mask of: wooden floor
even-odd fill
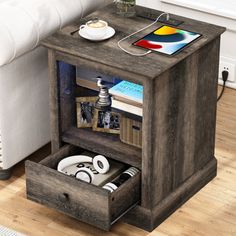
[[[57,212],[27,200],[25,196],[25,184],[24,167],[23,163],[18,164],[15,169],[14,176],[8,181],[0,181],[0,224],[28,235],[41,236],[56,236],[99,235],[140,236],[218,236],[236,236],[236,90],[227,89],[218,106],[216,145],[215,153],[218,160],[218,174],[215,179],[199,192],[163,223],[151,233],[139,229],[130,225],[119,222],[113,227],[111,232],[106,233],[88,225],[84,224]],[[33,155],[33,159],[39,156],[47,155],[49,147],[45,147],[40,153]]]

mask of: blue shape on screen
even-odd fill
[[[179,44],[169,45],[171,46],[166,46],[165,48],[168,54],[170,54],[174,53],[179,50],[185,46],[186,46],[186,43],[177,43]]]
[[[185,39],[185,35],[184,34],[176,33],[177,34],[165,35],[160,35],[152,34],[148,35],[143,39],[155,42],[161,42],[170,43],[183,41]]]

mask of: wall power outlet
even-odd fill
[[[221,84],[223,83],[222,78],[222,71],[226,70],[227,71],[229,72],[229,76],[227,81],[226,84],[227,87],[235,88],[236,90],[236,60],[228,57],[224,57],[222,56],[220,57],[219,74],[219,84]]]

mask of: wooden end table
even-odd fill
[[[147,13],[158,16],[161,12],[141,7],[137,7],[138,16],[131,18],[122,18],[115,14],[113,7],[109,6],[101,10],[97,11],[87,18],[98,17],[107,21],[116,31],[116,35],[111,39],[97,43],[91,42],[81,38],[75,31],[82,22],[76,22],[43,41],[42,45],[48,48],[51,107],[51,134],[53,155],[47,158],[40,163],[27,162],[26,167],[27,193],[28,198],[45,205],[59,210],[78,219],[108,231],[115,221],[120,218],[131,224],[149,231],[153,230],[158,225],[212,179],[216,176],[217,164],[214,154],[215,140],[216,114],[220,37],[225,30],[221,27],[174,15],[172,17],[184,22],[178,27],[187,30],[200,33],[202,37],[176,55],[171,57],[155,53],[139,58],[126,54],[117,47],[117,42],[123,37],[151,23],[151,21],[142,17]],[[121,142],[118,137],[110,134],[103,134],[85,129],[77,129],[76,124],[76,110],[75,97],[82,93],[76,84],[75,68],[83,67],[95,71],[98,75],[103,74],[119,77],[144,86],[143,116],[142,127],[143,134],[142,141],[142,149]],[[68,155],[76,152],[78,147],[105,155],[111,158],[139,168],[142,173],[116,192],[111,194],[105,190],[82,182],[63,175],[55,170],[59,160]],[[158,22],[156,25],[124,42],[124,47],[128,48],[131,43],[149,32],[163,24]],[[63,65],[68,69],[61,71]],[[136,52],[141,49],[129,49]]]

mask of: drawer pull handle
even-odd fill
[[[61,194],[63,195],[59,195],[59,199],[61,202],[65,202],[69,200],[69,195],[66,193]]]
[[[139,131],[140,131],[140,127],[134,125],[133,124],[132,129]]]

